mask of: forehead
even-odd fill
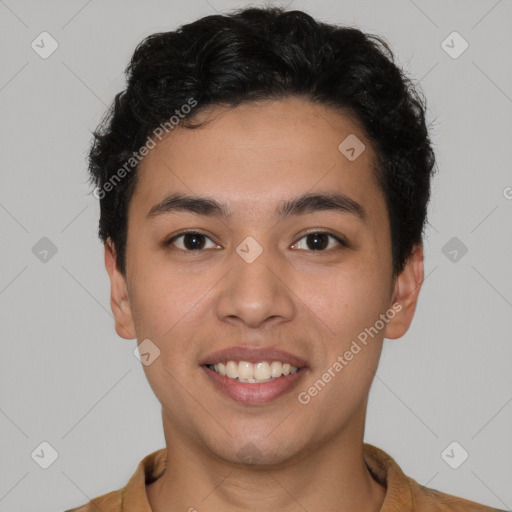
[[[375,153],[361,126],[354,118],[319,104],[298,98],[288,98],[283,100],[247,103],[233,108],[214,106],[198,113],[193,122],[207,121],[201,128],[191,129],[178,126],[157,144],[140,163],[138,181],[132,202],[148,210],[170,193],[176,191],[186,194],[202,194],[218,198],[223,203],[230,204],[232,210],[247,213],[274,208],[280,201],[310,192],[323,191],[340,191],[355,201],[368,204],[370,209],[384,206],[383,198],[377,186],[373,168]]]

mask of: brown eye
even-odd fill
[[[196,232],[185,232],[174,237],[166,243],[169,245],[174,245],[178,248],[185,251],[199,251],[206,248],[219,248],[219,246],[212,242],[206,235]],[[208,241],[211,243],[211,246],[207,247]]]
[[[309,233],[300,239],[293,247],[301,250],[324,251],[328,249],[332,248],[332,243],[330,246],[329,239],[330,239],[335,241],[337,245],[346,246],[345,242],[338,237],[330,233],[324,232],[313,232]],[[302,242],[304,239],[305,243]]]

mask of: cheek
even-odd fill
[[[323,350],[317,350],[321,353],[307,386],[301,389],[313,405],[312,410],[325,420],[326,429],[345,422],[358,408],[368,393],[378,365],[383,343],[383,329],[372,330],[385,309],[384,294],[376,288],[376,277],[363,272],[347,272],[330,281],[332,285],[327,295],[316,297],[319,302],[315,314],[323,320],[317,324],[329,325],[329,329],[325,329],[322,338]]]
[[[307,305],[329,329],[326,331],[341,342],[356,336],[361,330],[374,324],[387,306],[388,289],[385,285],[386,279],[378,271],[374,264],[365,265],[363,261],[358,261],[351,265],[335,268],[328,274],[328,278],[321,281],[317,279],[302,282],[300,297],[307,297]]]
[[[141,341],[148,338],[154,342],[159,348],[166,366],[176,366],[177,361],[191,361],[190,355],[196,353],[198,340],[207,335],[203,332],[212,323],[208,315],[211,311],[211,296],[206,292],[215,285],[216,280],[214,275],[209,275],[205,272],[195,272],[191,274],[169,270],[167,265],[152,260],[151,264],[141,264],[133,282],[132,310],[137,337]]]
[[[158,265],[150,264],[139,265],[137,274],[132,281],[132,288],[131,305],[138,339],[148,338],[163,341],[173,332],[173,326],[186,315],[192,306],[194,297],[189,286],[186,286],[182,279],[168,272],[163,271]]]
[[[387,285],[388,276],[386,267],[380,267],[370,256],[366,260],[362,259],[356,264],[340,270],[332,277],[328,294],[324,298],[324,309],[321,314],[333,332],[329,332],[326,361],[315,377],[328,382],[325,398],[330,397],[323,405],[327,409],[334,403],[346,404],[339,409],[326,411],[330,415],[338,416],[356,408],[368,391],[377,368],[381,352],[385,326],[380,319],[380,314],[385,314],[388,307],[387,298],[389,291]]]

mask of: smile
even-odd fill
[[[266,361],[258,362],[254,364],[247,361],[236,361],[230,360],[224,363],[210,364],[206,366],[210,369],[223,376],[230,378],[239,382],[255,384],[258,383],[266,383],[278,378],[296,373],[299,368],[288,363],[284,363],[280,361],[274,361],[270,363]]]

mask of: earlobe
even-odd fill
[[[419,244],[414,246],[413,250],[403,270],[397,278],[395,284],[393,296],[391,304],[400,304],[401,307],[397,314],[389,322],[386,326],[384,337],[390,339],[396,339],[402,337],[408,330],[412,321],[415,311],[419,294],[424,278],[423,253],[423,246]],[[398,308],[394,306],[395,312]]]
[[[109,275],[111,286],[111,293],[110,302],[115,321],[115,328],[118,335],[123,338],[132,340],[136,337],[130,301],[127,291],[126,279],[120,271],[117,264],[115,248],[111,239],[108,239],[104,246],[105,250],[104,256],[106,269]]]

